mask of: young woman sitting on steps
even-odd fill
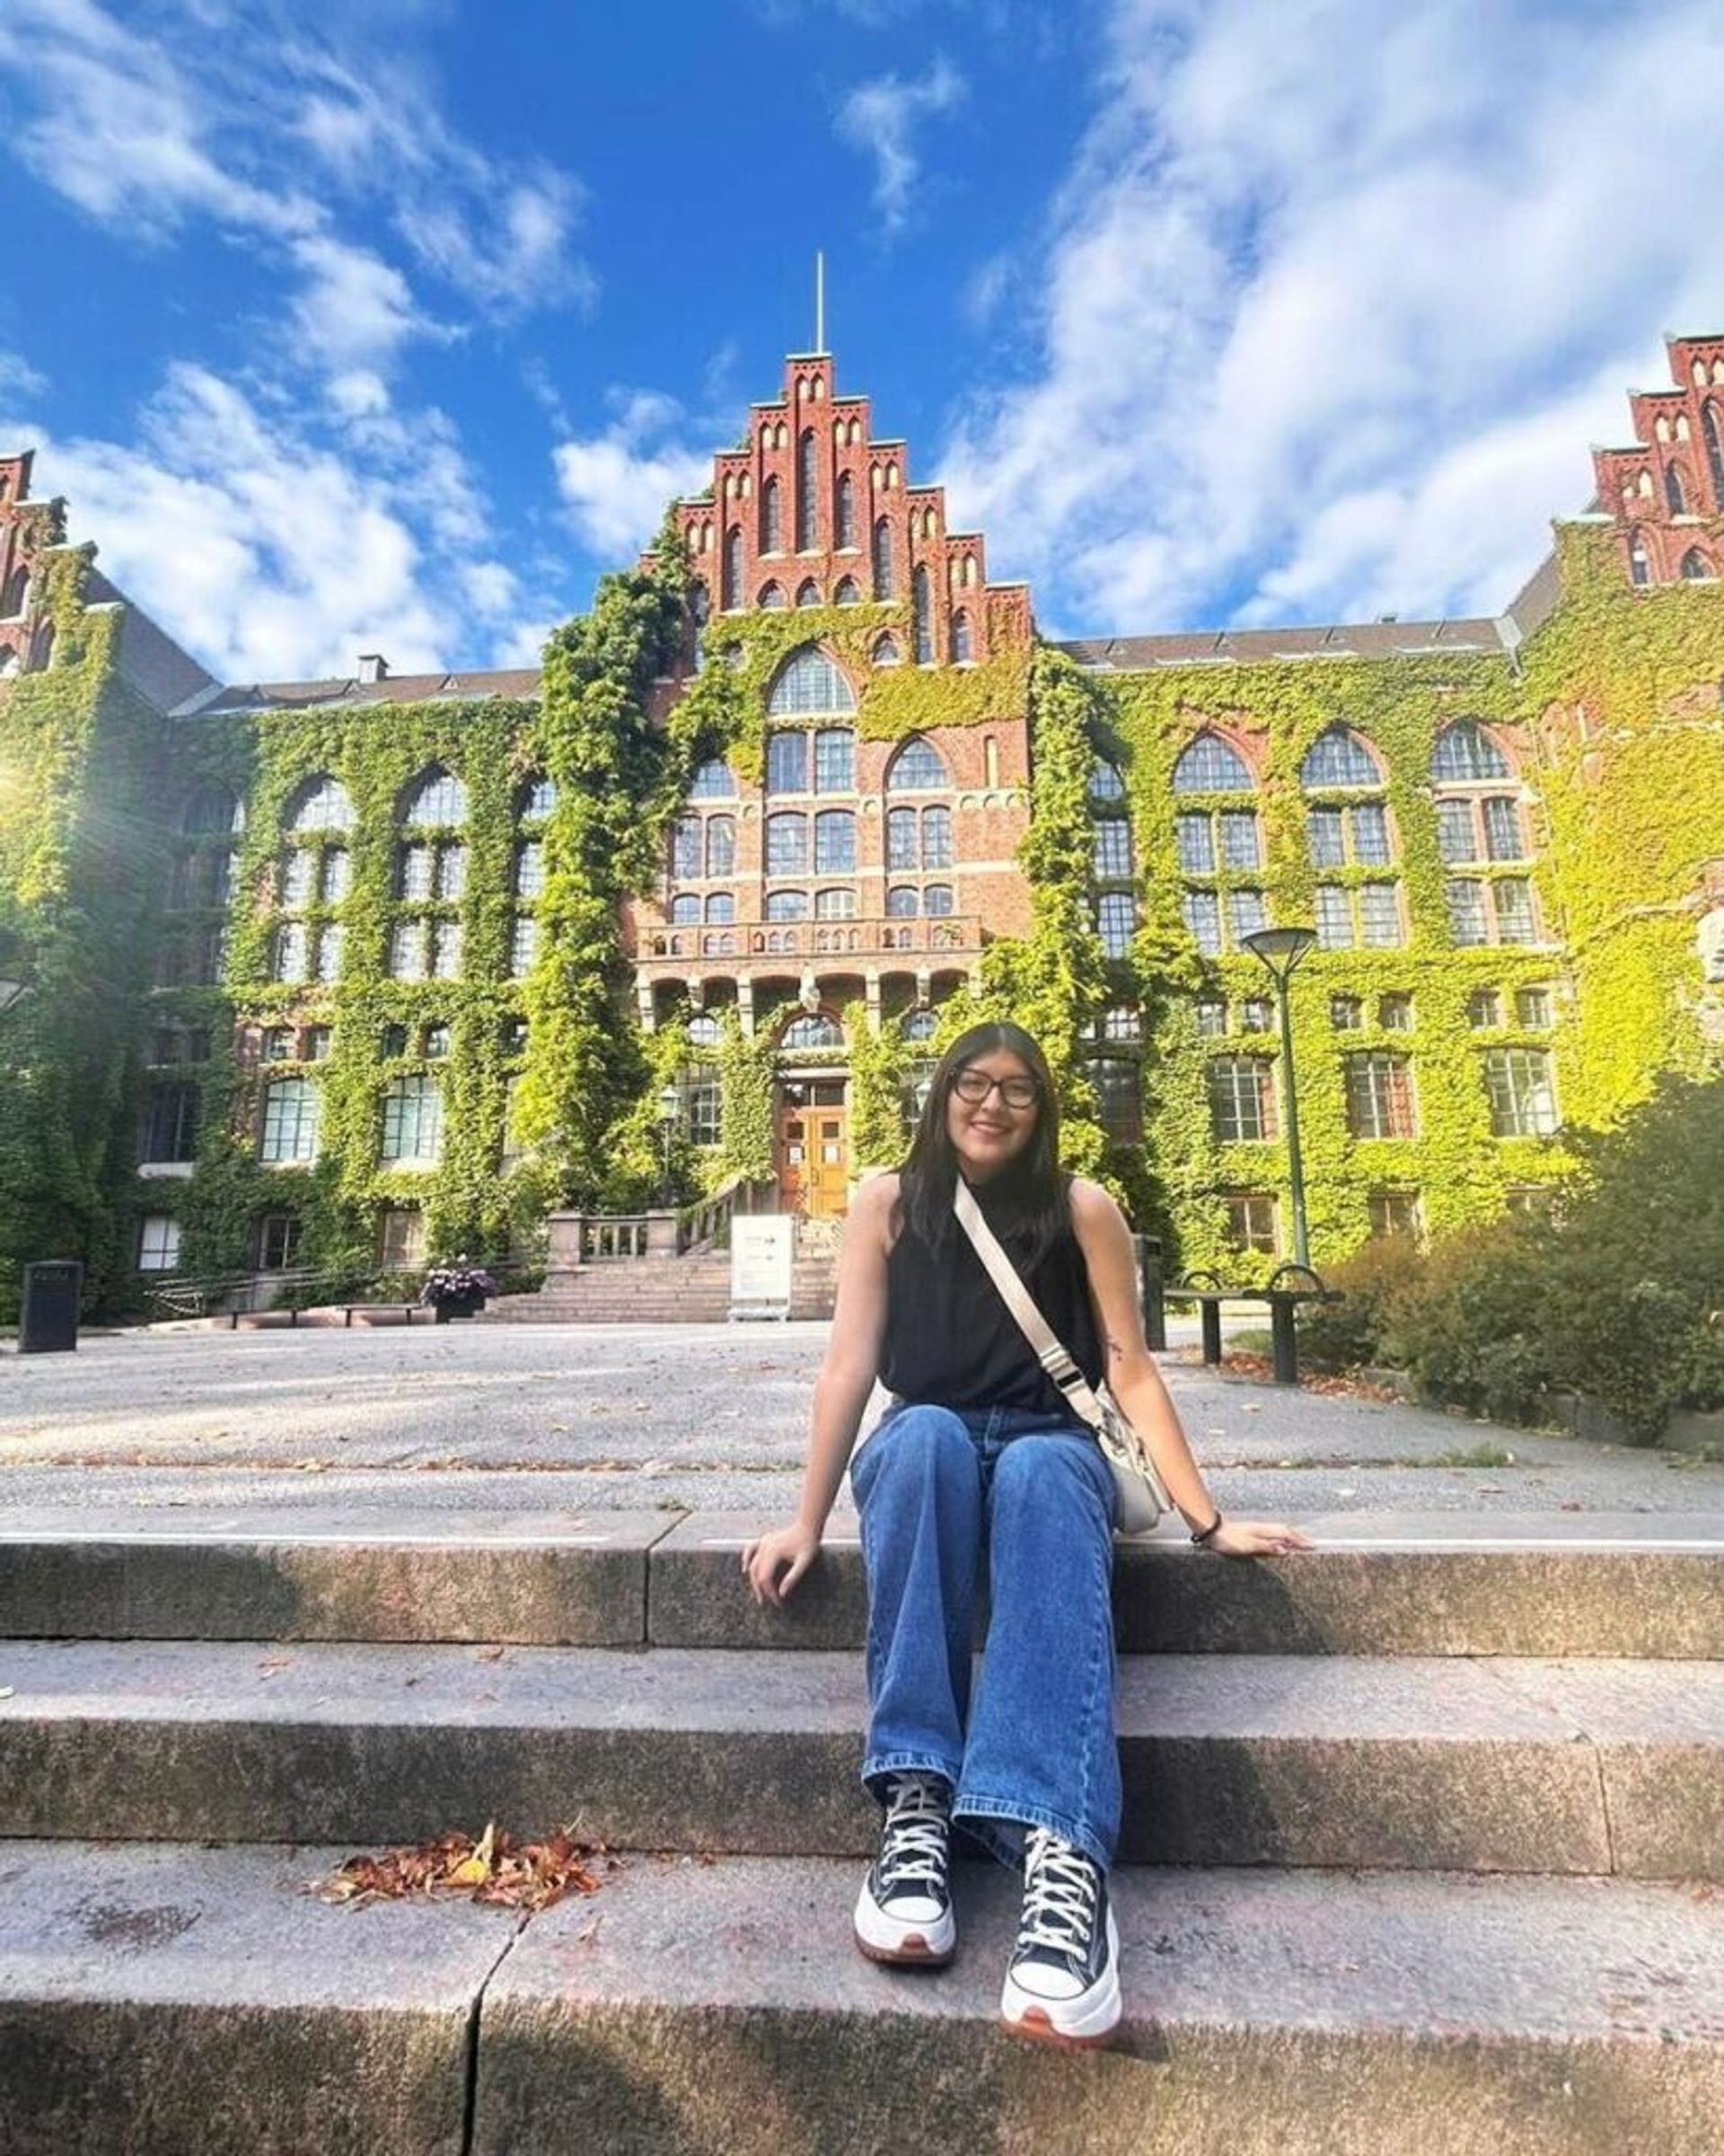
[[[1149,1445],[1166,1489],[1203,1548],[1238,1558],[1310,1547],[1288,1524],[1224,1520],[1209,1498],[1142,1333],[1130,1233],[1107,1192],[1058,1168],[1058,1105],[1044,1056],[1023,1029],[1005,1023],[972,1028],[941,1059],[904,1167],[863,1184],[844,1228],[832,1335],[814,1393],[811,1449],[796,1520],[749,1544],[742,1565],[757,1603],[779,1606],[814,1562],[876,1377],[895,1397],[850,1465],[869,1592],[867,1674],[871,1714],[862,1778],[883,1808],[879,1847],[855,1907],[860,1950],[884,1963],[939,1966],[956,1948],[947,1859],[951,1821],[1025,1875],[1022,1918],[1002,1996],[1002,2017],[1016,2032],[1060,2045],[1106,2043],[1120,2019],[1119,1947],[1106,1886],[1120,1826],[1121,1784],[1113,1709],[1112,1539],[1117,1508],[1112,1472],[1097,1441],[1045,1374],[952,1210],[961,1174],[1049,1323],[1093,1386],[1104,1377]],[[972,1705],[972,1625],[983,1550],[990,1579],[990,1624]]]

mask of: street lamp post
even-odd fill
[[[1277,985],[1287,1099],[1289,1165],[1294,1221],[1295,1261],[1300,1267],[1310,1268],[1289,987],[1292,973],[1317,941],[1315,930],[1307,926],[1291,925],[1262,929],[1242,938],[1243,946],[1264,964]]]
[[[673,1147],[682,1108],[682,1090],[675,1083],[667,1083],[661,1090],[658,1103],[663,1151],[662,1165],[661,1202],[668,1207],[672,1198],[672,1182],[671,1168]]]

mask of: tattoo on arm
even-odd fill
[[[1122,1357],[1125,1351],[1121,1344],[1110,1335],[1105,1342],[1107,1352],[1110,1358],[1117,1360]]]

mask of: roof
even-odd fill
[[[307,682],[228,685],[198,708],[198,717],[219,712],[366,706],[448,699],[469,700],[487,698],[534,699],[539,695],[542,675],[538,668],[387,675],[379,680],[363,682],[355,677]]]
[[[189,656],[143,610],[99,570],[92,567],[85,589],[86,603],[92,605],[113,605],[123,608],[117,659],[120,673],[134,689],[159,711],[170,711],[193,699],[207,695],[216,685],[215,678]]]
[[[1133,671],[1208,664],[1248,664],[1301,659],[1426,656],[1434,653],[1501,655],[1506,643],[1495,619],[1482,618],[1404,622],[1399,621],[1272,629],[1184,632],[1139,637],[1068,640],[1058,645],[1081,665],[1098,671]]]

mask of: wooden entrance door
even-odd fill
[[[780,1090],[776,1132],[780,1209],[812,1218],[839,1217],[845,1212],[849,1175],[848,1118],[843,1079],[814,1080],[784,1084]]]

